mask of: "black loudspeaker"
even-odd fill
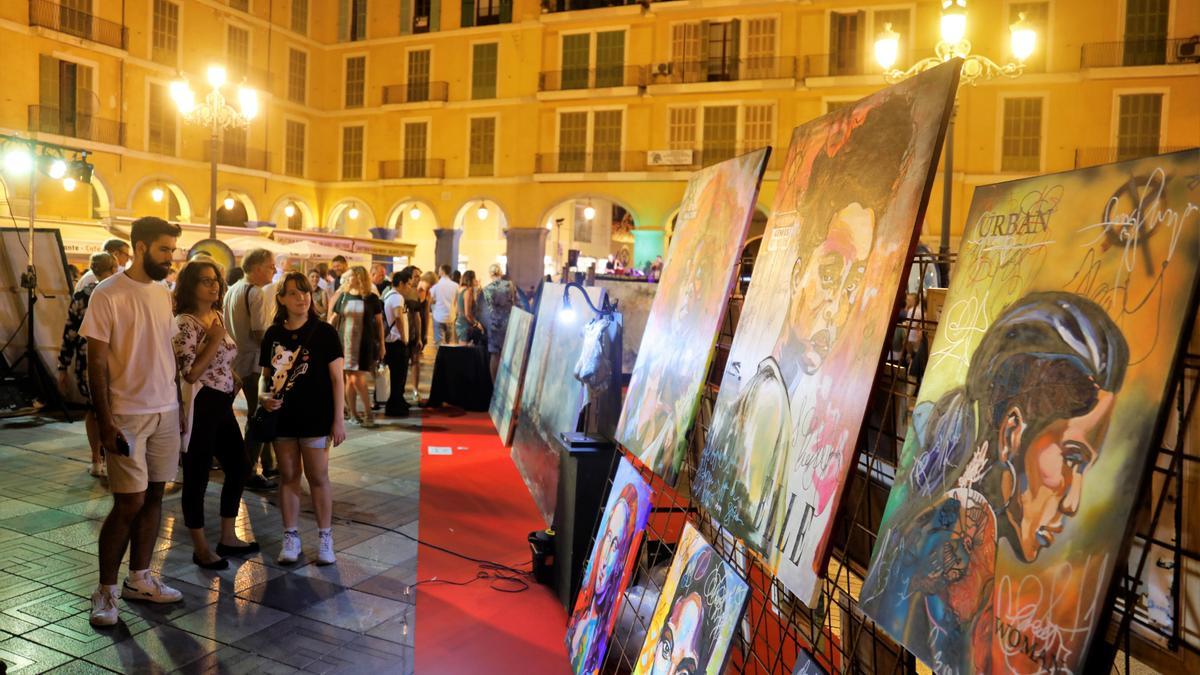
[[[560,468],[554,526],[555,572],[554,589],[569,614],[572,610],[580,587],[595,528],[598,524],[612,472],[615,468],[613,460],[616,449],[611,441],[571,433],[568,441],[556,436],[554,440],[560,455]]]

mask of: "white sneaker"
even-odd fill
[[[298,532],[289,531],[285,531],[282,548],[276,562],[283,564],[292,564],[296,563],[301,553],[301,540]]]
[[[94,477],[107,477],[106,465],[102,462],[96,462],[91,464],[90,475]]]
[[[118,621],[117,593],[109,591],[102,588],[98,588],[91,596],[92,608],[89,621],[92,626],[114,626]]]
[[[333,544],[332,533],[327,531],[319,533],[319,545],[317,557],[317,565],[327,565],[334,564],[336,560]]]
[[[184,598],[181,592],[165,584],[157,577],[148,572],[137,576],[131,574],[125,580],[122,592],[122,598],[129,600],[137,600],[158,603],[169,603],[178,602]]]

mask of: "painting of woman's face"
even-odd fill
[[[699,593],[691,593],[676,603],[661,632],[655,654],[651,675],[694,675],[700,672],[699,655],[698,648],[704,609]]]
[[[621,559],[620,543],[625,536],[624,526],[629,519],[630,507],[624,500],[617,502],[608,519],[606,528],[596,561],[598,565],[595,584],[596,584],[597,598],[609,582],[611,575],[620,573],[620,568],[623,563]]]
[[[1064,527],[1066,519],[1075,515],[1080,505],[1086,471],[1097,459],[1110,422],[1115,396],[1110,392],[1101,391],[1091,411],[1078,417],[1059,420],[1050,424],[1029,442],[1017,471],[1024,473],[1025,481],[1017,481],[1021,488],[1013,498],[1019,506],[1019,522],[1015,523],[1021,555],[1027,561],[1035,560],[1041,549],[1051,546]]]

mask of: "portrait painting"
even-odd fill
[[[863,588],[860,606],[879,626],[938,673],[1095,673],[1088,651],[1106,618],[1106,597],[1166,421],[1171,382],[1193,322],[1200,233],[1200,149],[980,187],[974,193],[958,259]]]
[[[623,281],[603,280],[596,283],[604,288],[610,301],[615,302],[623,320],[622,333],[622,352],[621,367],[624,374],[632,373],[643,338],[659,283],[647,283],[643,281]]]
[[[812,606],[827,559],[828,543],[875,377],[888,342],[927,201],[958,79],[956,62],[937,67],[795,129],[722,378],[711,425],[699,463],[694,492],[700,504],[733,536],[741,539],[800,601]]]
[[[541,292],[525,374],[522,383],[517,427],[513,438],[512,457],[547,526],[552,524],[556,504],[559,473],[559,453],[553,440],[559,433],[576,431],[584,400],[584,385],[575,378],[574,371],[583,347],[583,331],[587,323],[583,298],[573,297],[574,318],[568,321],[562,314],[564,284],[545,283]],[[598,308],[605,299],[604,289],[592,287],[585,290]]]
[[[770,150],[766,148],[715,164],[693,174],[686,187],[658,288],[648,316],[617,429],[616,440],[671,486],[676,485],[720,323],[724,314]]]
[[[568,624],[566,642],[574,673],[596,675],[603,664],[609,640],[636,561],[640,544],[651,508],[651,489],[629,461],[621,458],[584,573],[583,582]]]
[[[685,525],[634,670],[634,675],[717,675],[722,672],[728,658],[730,645],[743,613],[748,594],[748,584],[704,539],[690,522]]]
[[[533,320],[533,315],[518,307],[512,307],[495,380],[489,410],[489,414],[504,445],[508,447],[511,443],[520,390],[529,351]]]

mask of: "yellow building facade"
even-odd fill
[[[228,218],[296,230],[393,239],[415,246],[411,260],[426,270],[434,266],[437,230],[457,230],[459,264],[481,271],[505,254],[507,229],[547,228],[546,256],[556,267],[570,248],[597,258],[624,252],[638,265],[661,252],[690,170],[769,142],[777,148],[759,199],[761,214],[768,215],[781,162],[792,128],[885,85],[872,46],[886,23],[901,35],[898,68],[931,54],[938,37],[940,2],[835,2],[680,0],[634,4],[594,0],[14,0],[0,3],[0,50],[3,56],[0,131],[88,149],[96,169],[92,185],[69,193],[48,180],[37,191],[37,215],[50,223],[101,223],[111,227],[148,213],[196,224],[209,222],[208,131],[183,122],[166,92],[170,82],[183,74],[203,99],[206,67],[215,61],[260,93],[260,113],[243,135],[226,135],[219,169],[218,200],[233,197],[238,204]],[[1038,44],[1024,75],[962,88],[955,123],[951,226],[958,236],[974,186],[1200,144],[1200,64],[1194,36],[1200,32],[1200,4],[1183,0],[971,0],[967,33],[976,51],[1002,63],[1009,60],[1009,26],[1022,12],[1038,31]],[[23,182],[5,175],[0,213],[27,214],[29,197]],[[922,231],[936,249],[942,209],[940,171]]]

